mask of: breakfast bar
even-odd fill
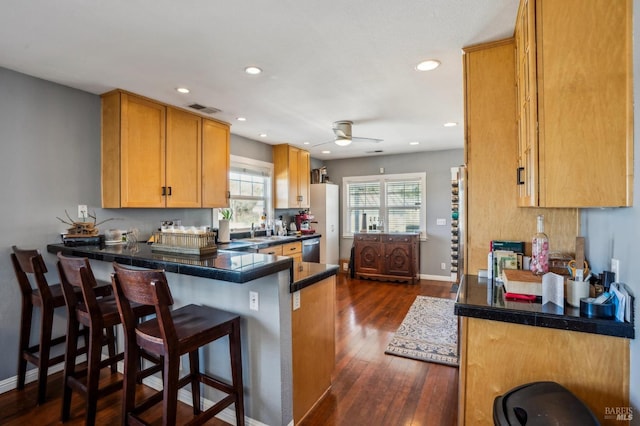
[[[505,300],[503,287],[490,280],[473,275],[464,275],[461,280],[454,311],[460,318],[459,344],[460,352],[459,424],[488,424],[493,421],[492,410],[494,398],[522,384],[541,381],[554,381],[566,387],[587,405],[602,424],[619,424],[611,413],[617,407],[630,406],[629,397],[630,341],[635,335],[632,323],[582,317],[577,307],[551,307],[538,303]]]
[[[300,420],[331,385],[331,375],[335,362],[334,335],[335,276],[338,266],[293,261],[291,257],[271,255],[244,251],[218,250],[215,254],[204,256],[184,256],[171,253],[153,252],[148,244],[139,243],[108,246],[66,246],[62,244],[48,244],[48,252],[89,258],[96,278],[108,280],[113,269],[112,262],[135,267],[165,270],[176,308],[191,303],[207,305],[241,315],[242,355],[246,416],[263,424],[286,425]],[[203,366],[209,373],[227,380],[230,376],[229,368],[224,358],[228,351],[228,343],[224,340],[212,344],[203,351]],[[220,399],[214,390],[203,395],[210,404]],[[222,420],[234,422],[233,410],[226,409],[221,416]],[[159,389],[162,385],[159,378],[153,377],[146,384]],[[308,347],[314,348],[314,357],[308,357]],[[250,306],[250,298],[254,298],[255,305]]]

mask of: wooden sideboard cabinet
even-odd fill
[[[392,281],[410,281],[413,285],[419,278],[419,235],[412,233],[393,234],[375,233],[359,233],[354,236],[354,255],[355,275],[359,278],[368,278]]]

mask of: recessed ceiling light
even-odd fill
[[[244,121],[242,122],[246,121],[246,118],[244,117],[237,117],[236,120],[239,121]]]
[[[254,75],[260,74],[262,71],[262,69],[258,67],[254,66],[249,66],[245,68],[245,73],[249,74]]]
[[[446,122],[448,123],[444,123],[444,127],[453,127],[457,126],[458,123],[456,122]]]
[[[417,141],[413,141],[408,144],[410,145],[419,145],[419,142]]]
[[[262,138],[266,138],[267,136],[267,134],[265,133],[261,133],[259,136]]]
[[[423,61],[416,65],[415,69],[419,71],[428,71],[436,69],[440,64],[440,61],[434,59],[431,59]]]
[[[183,87],[180,87],[176,88],[176,91],[180,92],[178,93],[186,94],[190,93],[190,90],[187,88]]]
[[[324,150],[323,149],[322,154],[329,154],[332,152],[328,150]]]
[[[311,143],[309,142],[303,142],[304,145],[308,145]]]

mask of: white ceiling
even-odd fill
[[[3,0],[0,4],[0,66],[97,94],[120,88],[181,107],[195,102],[223,110],[211,116],[229,123],[234,134],[272,144],[288,143],[309,149],[313,157],[321,159],[359,157],[380,149],[384,154],[462,148],[464,133],[462,47],[512,36],[518,0],[180,0]],[[354,142],[348,148],[333,145],[332,122],[340,120],[353,120],[353,135],[384,139],[380,144]],[[443,64],[433,72],[417,72],[414,68],[418,62],[433,57]],[[257,65],[265,71],[255,77],[242,72],[247,65]],[[184,96],[174,90],[183,85],[192,91]],[[458,127],[444,128],[444,122],[458,122]],[[330,149],[332,154],[320,154],[321,149]],[[240,116],[248,118],[246,122],[235,121]]]

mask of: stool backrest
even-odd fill
[[[80,288],[83,296],[83,300],[87,311],[92,318],[101,318],[102,314],[94,289],[98,285],[91,268],[88,258],[78,257],[68,257],[58,253],[58,261],[57,266],[66,303],[69,313],[73,315],[78,303],[76,293],[73,288]]]
[[[137,324],[136,318],[130,303],[154,306],[162,335],[165,345],[170,346],[178,341],[171,313],[171,307],[174,303],[165,274],[163,270],[136,270],[124,267],[115,262],[113,262],[114,274],[112,274],[112,283],[123,325],[129,334],[134,330]]]
[[[46,277],[47,269],[44,261],[39,251],[35,249],[21,249],[14,245],[12,248],[13,253],[11,255],[14,270],[23,296],[31,298],[32,288],[28,275],[31,275],[40,293],[43,303],[49,303],[52,297]]]

